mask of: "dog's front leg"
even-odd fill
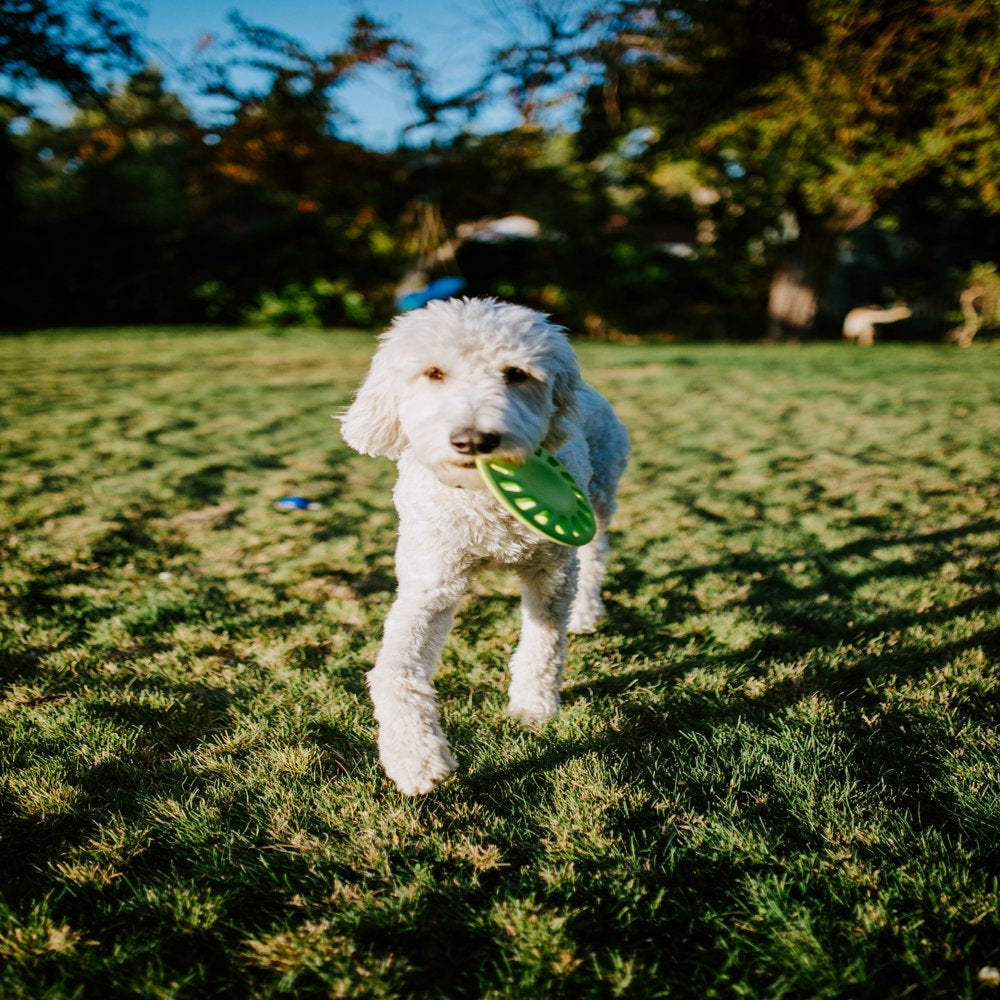
[[[405,795],[427,793],[456,767],[438,720],[438,711],[432,679],[436,662],[452,625],[455,610],[465,588],[465,581],[456,579],[438,585],[400,578],[399,593],[387,617],[382,647],[374,667],[366,677],[379,727],[378,744],[384,771]]]
[[[590,543],[578,549],[579,569],[579,577],[569,619],[568,632],[575,634],[594,632],[605,610],[601,595],[602,586],[609,549],[607,538],[603,527],[599,525],[597,535]]]
[[[559,707],[559,687],[565,659],[569,611],[577,575],[577,559],[575,554],[559,550],[552,561],[541,567],[534,566],[521,572],[522,600],[522,627],[520,640],[510,663],[509,714],[528,726],[540,724],[555,715]]]

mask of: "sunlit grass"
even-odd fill
[[[622,497],[607,588],[610,617],[597,635],[572,639],[562,715],[538,734],[525,732],[503,717],[505,664],[517,632],[516,588],[500,573],[480,580],[446,648],[438,678],[444,725],[460,761],[459,775],[427,799],[402,799],[380,773],[364,679],[393,590],[392,466],[348,452],[332,419],[363,375],[372,341],[352,334],[120,330],[0,339],[0,577],[5,613],[0,649],[0,996],[515,996],[971,996],[988,988],[979,971],[1000,964],[1000,682],[999,591],[1000,352],[989,343],[967,352],[888,344],[872,349],[581,345],[583,366],[630,426],[635,452]],[[277,512],[273,501],[292,493],[322,502],[322,510]]]

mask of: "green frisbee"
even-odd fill
[[[596,533],[595,516],[586,496],[567,469],[552,454],[541,447],[522,464],[484,456],[476,460],[478,471],[492,493],[516,518],[552,541],[566,546],[581,546],[590,541]]]

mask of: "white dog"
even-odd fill
[[[615,492],[629,453],[628,435],[604,397],[584,383],[566,334],[536,311],[490,299],[451,299],[399,317],[382,337],[365,382],[342,419],[343,438],[357,451],[398,460],[398,479],[394,494],[400,525],[396,559],[398,594],[386,620],[382,649],[367,679],[379,728],[378,746],[385,771],[404,794],[427,793],[456,767],[439,724],[432,677],[457,607],[473,574],[486,567],[510,567],[519,574],[522,590],[522,631],[510,664],[509,713],[527,725],[536,725],[557,713],[567,631],[590,632],[603,612],[600,590],[607,550],[605,530],[615,509]],[[513,461],[526,459],[541,445],[556,454],[589,495],[599,528],[593,541],[577,550],[555,544],[516,519],[486,490],[474,462],[483,453]]]

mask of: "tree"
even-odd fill
[[[79,109],[66,126],[34,120],[23,134],[14,137],[22,162],[14,192],[20,209],[11,229],[19,251],[3,274],[7,321],[64,322],[117,322],[189,320],[194,318],[181,245],[193,205],[187,186],[202,134],[179,99],[164,89],[160,71],[149,67],[114,88],[101,102]]]
[[[929,174],[973,194],[984,212],[1000,212],[1000,195],[995,168],[1000,149],[1000,0],[978,2],[907,0],[875,4],[862,0],[771,0],[739,4],[723,0],[680,0],[669,3],[625,3],[604,21],[603,39],[587,56],[602,66],[583,132],[615,138],[641,125],[656,129],[646,155],[651,170],[666,159],[695,157],[706,182],[721,194],[716,211],[723,220],[754,217],[772,268],[768,298],[768,328],[772,337],[785,337],[809,330],[840,238],[861,226]]]
[[[164,89],[160,71],[149,67],[97,95],[101,76],[67,76],[80,85],[75,116],[64,126],[33,119],[15,133],[7,131],[11,183],[0,188],[12,204],[3,215],[19,253],[2,277],[6,322],[101,322],[221,320],[238,322],[265,299],[272,304],[287,292],[299,315],[319,316],[330,322],[367,320],[374,305],[391,304],[392,284],[399,271],[393,225],[410,196],[399,159],[339,139],[335,88],[362,66],[387,64],[418,81],[421,75],[406,46],[365,17],[357,18],[343,47],[318,53],[284,34],[234,17],[235,39],[218,47],[230,61],[207,69],[204,88],[231,101],[231,116],[213,126],[197,124],[177,97]],[[257,69],[251,87],[232,86],[229,70],[237,66]],[[62,25],[64,42],[78,28],[54,15],[41,28]],[[42,78],[41,69],[25,64],[21,83]]]
[[[26,90],[40,83],[51,84],[75,101],[94,101],[103,90],[103,84],[108,72],[137,67],[139,59],[139,40],[124,19],[98,0],[0,0],[0,215],[10,221],[18,210],[13,196],[14,178],[18,165],[17,151],[10,132],[12,120],[31,111],[24,99]]]
[[[25,88],[42,82],[54,85],[75,101],[91,98],[104,89],[103,83],[110,72],[136,67],[140,59],[140,46],[136,33],[123,16],[98,0],[0,0],[0,79],[5,81],[0,101],[25,110],[19,96]]]
[[[353,321],[369,307],[358,307],[359,292],[376,305],[390,304],[396,245],[391,229],[406,200],[397,159],[341,139],[337,133],[343,115],[336,101],[336,89],[365,66],[387,66],[419,84],[422,78],[408,45],[365,16],[356,17],[343,47],[318,52],[287,34],[230,15],[236,37],[224,47],[229,60],[206,68],[203,90],[232,103],[231,120],[214,131],[193,184],[198,200],[190,250],[203,272],[202,284],[215,298],[212,309],[223,318],[236,320],[264,294],[272,302],[287,291],[297,304],[313,295],[317,311],[329,322]],[[234,84],[234,68],[255,70],[256,85]]]

